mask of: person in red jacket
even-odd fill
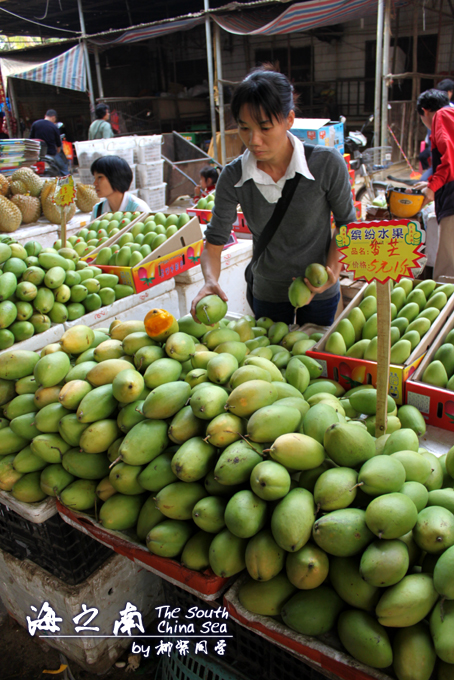
[[[431,130],[430,140],[431,146],[433,175],[425,182],[418,183],[415,187],[421,189],[424,196],[423,206],[435,200],[435,210],[440,229],[440,240],[434,270],[434,278],[438,281],[441,276],[454,277],[454,108],[449,106],[449,98],[446,93],[435,89],[431,89],[422,93],[417,100],[417,110],[424,125]]]

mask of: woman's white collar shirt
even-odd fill
[[[284,176],[276,182],[266,173],[257,167],[257,160],[249,150],[246,150],[242,156],[242,178],[234,187],[241,187],[247,180],[252,179],[263,196],[270,203],[277,203],[282,193],[283,188],[287,179],[291,179],[298,173],[311,180],[315,179],[309,170],[304,149],[304,144],[292,133],[288,132],[287,134],[293,146],[293,154]]]

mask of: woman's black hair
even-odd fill
[[[131,168],[125,160],[117,156],[111,155],[107,155],[99,158],[94,161],[91,166],[91,173],[103,174],[108,180],[114,190],[124,193],[128,190],[132,182],[133,177]]]
[[[431,112],[435,112],[449,105],[449,96],[444,92],[437,89],[430,89],[420,94],[417,101],[417,111],[419,115],[423,115],[425,109]]]
[[[200,176],[204,178],[205,180],[210,179],[212,180],[212,184],[215,185],[217,182],[219,175],[217,168],[213,167],[209,165],[207,165],[202,168],[200,172]]]
[[[260,121],[261,114],[265,114],[271,122],[273,118],[279,121],[288,117],[290,111],[294,109],[295,101],[293,86],[285,75],[268,69],[262,66],[250,72],[235,90],[231,103],[231,111],[234,118],[238,123],[241,107],[246,104],[250,107],[251,114],[255,120]]]
[[[105,104],[98,104],[95,109],[95,114],[97,119],[103,119],[106,114],[110,110],[108,106]]]

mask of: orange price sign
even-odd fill
[[[423,256],[420,251],[422,246],[422,232],[418,222],[406,220],[386,220],[373,222],[357,222],[341,227],[340,232],[336,237],[336,243],[341,254],[340,259],[348,271],[354,273],[354,279],[364,279],[369,282],[375,280],[382,283],[392,280],[398,282],[402,277],[414,278],[412,269],[419,267],[419,261]]]
[[[71,205],[74,201],[76,194],[76,189],[74,184],[74,180],[72,176],[61,178],[58,180],[57,189],[54,196],[54,203],[59,206],[62,207]]]

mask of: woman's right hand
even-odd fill
[[[211,283],[206,283],[201,289],[197,295],[192,302],[191,307],[191,314],[194,320],[198,323],[200,323],[196,315],[196,306],[200,299],[208,295],[217,295],[226,302],[228,302],[228,297],[217,282],[213,282]]]

